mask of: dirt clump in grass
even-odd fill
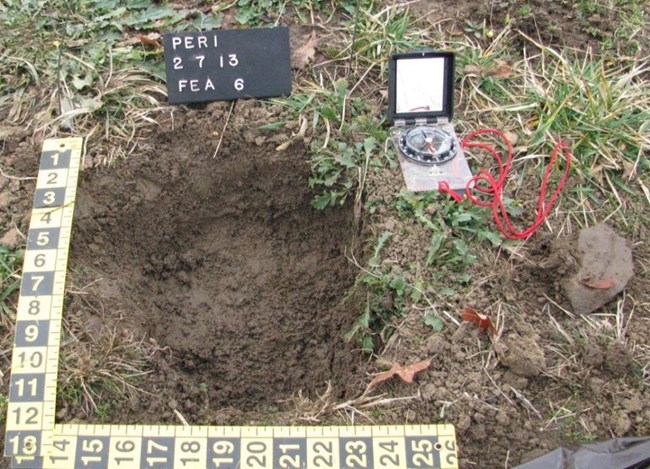
[[[242,103],[234,112],[219,152],[213,156],[227,106],[217,104],[198,114],[192,112],[174,123],[174,130],[166,129],[154,136],[146,153],[117,163],[114,168],[87,171],[80,180],[71,263],[89,281],[96,280],[87,292],[98,297],[106,307],[102,322],[118,322],[121,326],[145,336],[167,350],[144,383],[146,390],[178,405],[178,410],[195,424],[223,421],[215,410],[233,407],[255,421],[254,409],[273,408],[299,390],[316,395],[330,382],[340,397],[345,395],[363,375],[358,373],[359,356],[343,338],[359,312],[346,293],[354,285],[356,270],[344,255],[355,232],[351,207],[320,212],[310,207],[312,196],[306,184],[309,168],[301,144],[282,152],[275,151],[278,142],[254,128],[269,118],[262,107]],[[171,408],[155,398],[150,404],[151,415],[158,423],[175,419]],[[142,422],[141,407],[131,421]]]

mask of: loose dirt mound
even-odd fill
[[[151,140],[151,150],[114,168],[85,172],[80,182],[71,261],[72,269],[82,269],[84,282],[95,281],[88,291],[104,304],[104,316],[95,318],[101,324],[113,322],[152,339],[172,352],[154,379],[155,393],[180,403],[188,399],[188,393],[201,387],[208,394],[211,408],[230,407],[245,409],[274,406],[300,389],[310,392],[323,389],[329,380],[343,392],[356,375],[358,355],[342,340],[358,313],[353,302],[344,300],[355,279],[356,270],[344,255],[354,233],[351,209],[318,212],[309,205],[312,197],[306,186],[309,170],[302,147],[278,153],[263,135],[229,135],[217,157],[213,159],[216,125],[212,129],[209,120],[188,120],[171,131],[162,131]],[[252,110],[236,110],[236,119],[250,119]]]

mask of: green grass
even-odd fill
[[[136,130],[148,120],[148,110],[156,109],[163,103],[166,93],[163,86],[164,68],[161,49],[146,49],[138,39],[138,34],[146,34],[151,31],[182,30],[197,30],[201,26],[219,26],[219,17],[201,15],[189,10],[178,10],[146,0],[131,2],[113,0],[77,1],[57,1],[48,2],[9,2],[0,12],[0,24],[5,32],[0,38],[1,57],[0,66],[0,114],[8,116],[9,124],[28,126],[35,131],[85,133],[91,137],[131,141]]]
[[[8,246],[0,245],[0,302],[1,308],[0,313],[3,317],[8,316],[13,317],[13,312],[8,302],[9,296],[18,289],[20,285],[20,270],[22,266],[22,251],[9,249]]]
[[[0,424],[4,424],[6,419],[6,415],[8,403],[8,399],[6,395],[1,393],[0,394]]]
[[[98,416],[101,420],[111,413],[111,406],[107,407],[108,402],[116,403],[128,400],[131,396],[146,393],[139,385],[142,377],[148,373],[148,361],[159,350],[150,343],[137,339],[131,335],[106,327],[102,328],[99,334],[94,335],[84,330],[82,325],[77,324],[76,316],[69,314],[70,318],[64,321],[66,332],[61,350],[61,364],[57,396],[76,411],[80,411],[87,417]]]
[[[235,20],[241,25],[254,26],[266,26],[270,25],[277,26],[286,14],[295,14],[302,23],[313,22],[314,13],[321,11],[332,14],[332,3],[324,0],[311,0],[307,1],[293,0],[236,0],[232,2],[217,2],[213,10],[219,11],[236,6]],[[348,2],[348,5],[353,2]]]

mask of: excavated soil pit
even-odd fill
[[[214,145],[196,144],[216,125],[196,119],[154,136],[150,150],[111,167],[84,171],[79,187],[71,264],[73,274],[95,282],[85,291],[95,296],[102,306],[85,312],[88,329],[113,324],[154,340],[159,346],[168,348],[147,385],[161,399],[189,403],[183,414],[193,414],[197,398],[203,399],[211,409],[234,408],[245,411],[273,407],[299,390],[314,395],[331,382],[339,398],[347,394],[358,378],[359,356],[343,338],[360,310],[350,301],[343,301],[355,281],[356,270],[344,254],[354,234],[351,207],[320,212],[310,206],[313,195],[308,189],[309,169],[302,145],[277,153],[274,144],[247,141],[235,131],[227,135],[217,159],[212,157]],[[150,405],[156,417],[167,419],[159,404],[139,403],[135,407]],[[194,418],[218,419],[205,412]]]

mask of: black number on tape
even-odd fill
[[[265,454],[264,454],[267,450],[267,444],[263,441],[250,441],[246,443],[246,452],[251,453],[247,457],[245,463],[245,467],[260,468],[258,467],[265,468],[267,465],[267,459]]]
[[[35,425],[39,424],[39,407],[15,407],[10,413],[14,414],[13,424],[18,425]]]
[[[15,357],[16,355],[20,362],[19,367],[22,368],[39,368],[43,363],[43,354],[38,351],[22,351],[20,352],[14,351]]]
[[[50,224],[52,215],[52,210],[41,215],[40,220],[48,224]]]
[[[114,449],[119,453],[113,453],[112,459],[117,465],[121,465],[123,463],[131,463],[135,461],[135,454],[128,454],[130,453],[134,453],[136,446],[135,441],[128,439],[120,439],[114,443]]]
[[[334,453],[333,444],[331,441],[325,442],[317,441],[313,443],[311,448],[314,454],[314,456],[311,461],[315,467],[326,467],[324,468],[334,467],[333,456]]]

